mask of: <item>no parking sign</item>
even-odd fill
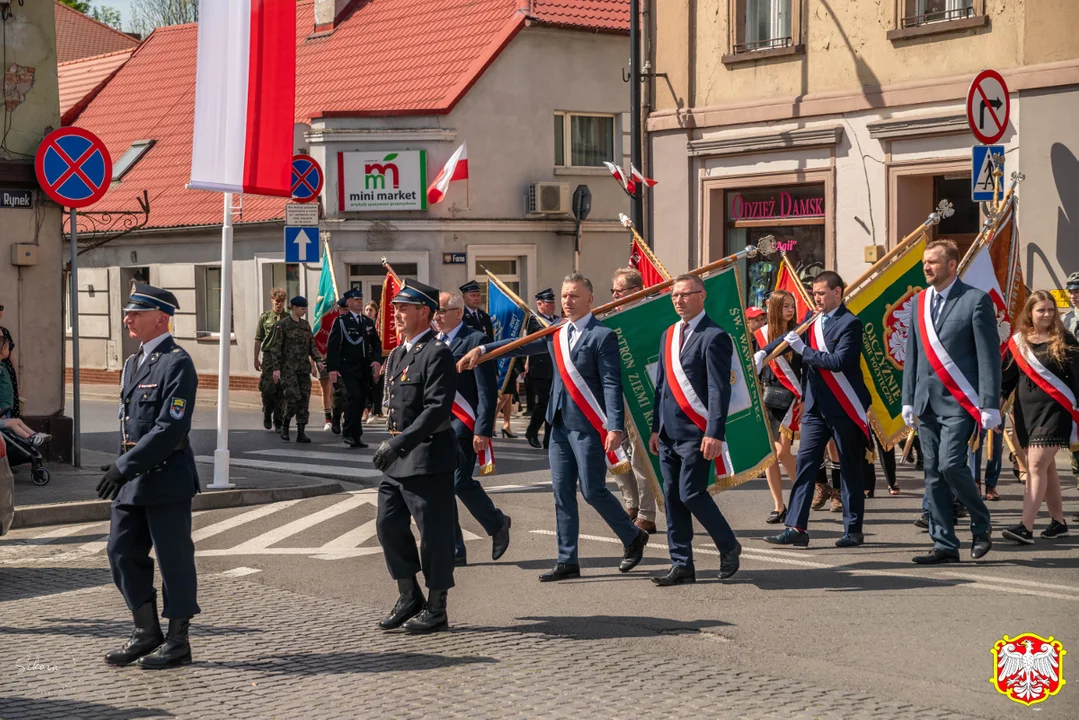
[[[107,149],[100,139],[89,131],[75,127],[67,127],[54,131],[45,137],[38,149],[35,160],[36,175],[42,190],[55,202],[69,208],[81,208],[91,205],[101,199],[107,191],[112,178],[112,161]]]

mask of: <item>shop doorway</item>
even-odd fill
[[[951,217],[942,219],[939,225],[930,227],[927,234],[929,239],[950,238],[958,244],[961,253],[965,253],[976,238],[982,221],[979,205],[970,199],[970,185],[969,160],[896,165],[889,168],[891,200],[889,238],[890,248],[925,221],[941,200],[947,199],[955,210]]]

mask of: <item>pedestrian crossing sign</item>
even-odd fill
[[[1005,150],[1003,145],[979,145],[972,147],[971,197],[974,202],[990,202],[994,200],[994,181],[992,156],[998,156],[1001,174],[1000,178],[1003,185]],[[999,189],[1002,195],[1004,191],[1003,186]]]

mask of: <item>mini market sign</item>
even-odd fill
[[[427,209],[426,186],[426,151],[394,151],[369,152],[338,152],[338,190],[340,210],[346,212],[393,210],[423,210]]]

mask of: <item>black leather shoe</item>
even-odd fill
[[[505,520],[503,526],[492,538],[492,560],[497,560],[501,558],[509,547],[510,539],[510,535],[511,519],[508,515],[504,515]]]
[[[809,536],[807,532],[803,532],[791,527],[787,527],[781,534],[762,538],[767,542],[771,544],[782,545],[792,545],[796,547],[808,547],[809,541]]]
[[[580,578],[580,568],[578,564],[561,563],[557,563],[553,569],[539,576],[540,582],[552,582],[572,578]]]
[[[414,578],[405,580],[398,580],[400,595],[396,604],[389,614],[377,624],[384,630],[391,630],[399,627],[407,621],[421,612],[424,606],[425,598]]]
[[[835,546],[841,548],[847,548],[860,546],[864,544],[864,537],[863,533],[847,533],[835,541]]]
[[[141,606],[133,612],[134,629],[130,638],[123,648],[106,653],[105,659],[107,663],[120,666],[128,665],[141,657],[150,653],[163,643],[165,639],[160,626],[155,600],[151,600]]]
[[[455,555],[454,562],[454,567],[463,567],[468,565],[466,552],[461,554]]]
[[[929,513],[923,513],[914,523],[915,526],[921,529],[928,529],[929,525]]]
[[[340,419],[331,419],[331,432],[335,435],[341,435],[341,428]]]
[[[190,618],[170,618],[168,631],[163,643],[156,648],[153,652],[140,658],[136,663],[141,669],[163,669],[189,664],[192,660],[191,650],[188,638]]]
[[[974,536],[971,551],[971,558],[978,559],[986,555],[992,547],[992,543],[990,537],[990,533]]]
[[[742,551],[742,546],[738,543],[734,549],[726,553],[721,553],[719,579],[727,579],[733,576],[738,570],[740,566],[740,555]]]
[[[353,439],[351,440],[346,440],[346,444],[351,448],[367,449],[370,446],[361,440]]]
[[[664,575],[657,577],[653,577],[651,580],[654,585],[661,587],[668,587],[682,584],[695,582],[695,572],[687,568],[679,566],[672,566]]]
[[[426,603],[419,614],[404,623],[404,629],[410,633],[417,634],[434,632],[448,629],[448,616],[446,610],[447,590],[432,590]]]
[[[940,564],[959,563],[960,561],[958,554],[952,554],[933,548],[928,554],[912,558],[912,561],[917,564]]]
[[[526,436],[529,444],[532,448],[541,449],[543,446],[541,442],[537,436]]]
[[[785,522],[787,515],[787,509],[785,506],[782,511],[772,511],[768,516],[765,521],[768,524],[779,524]]]
[[[619,571],[623,573],[629,572],[643,559],[644,549],[647,544],[649,537],[647,532],[638,529],[638,536],[631,544],[625,547],[624,557],[619,566]]]

